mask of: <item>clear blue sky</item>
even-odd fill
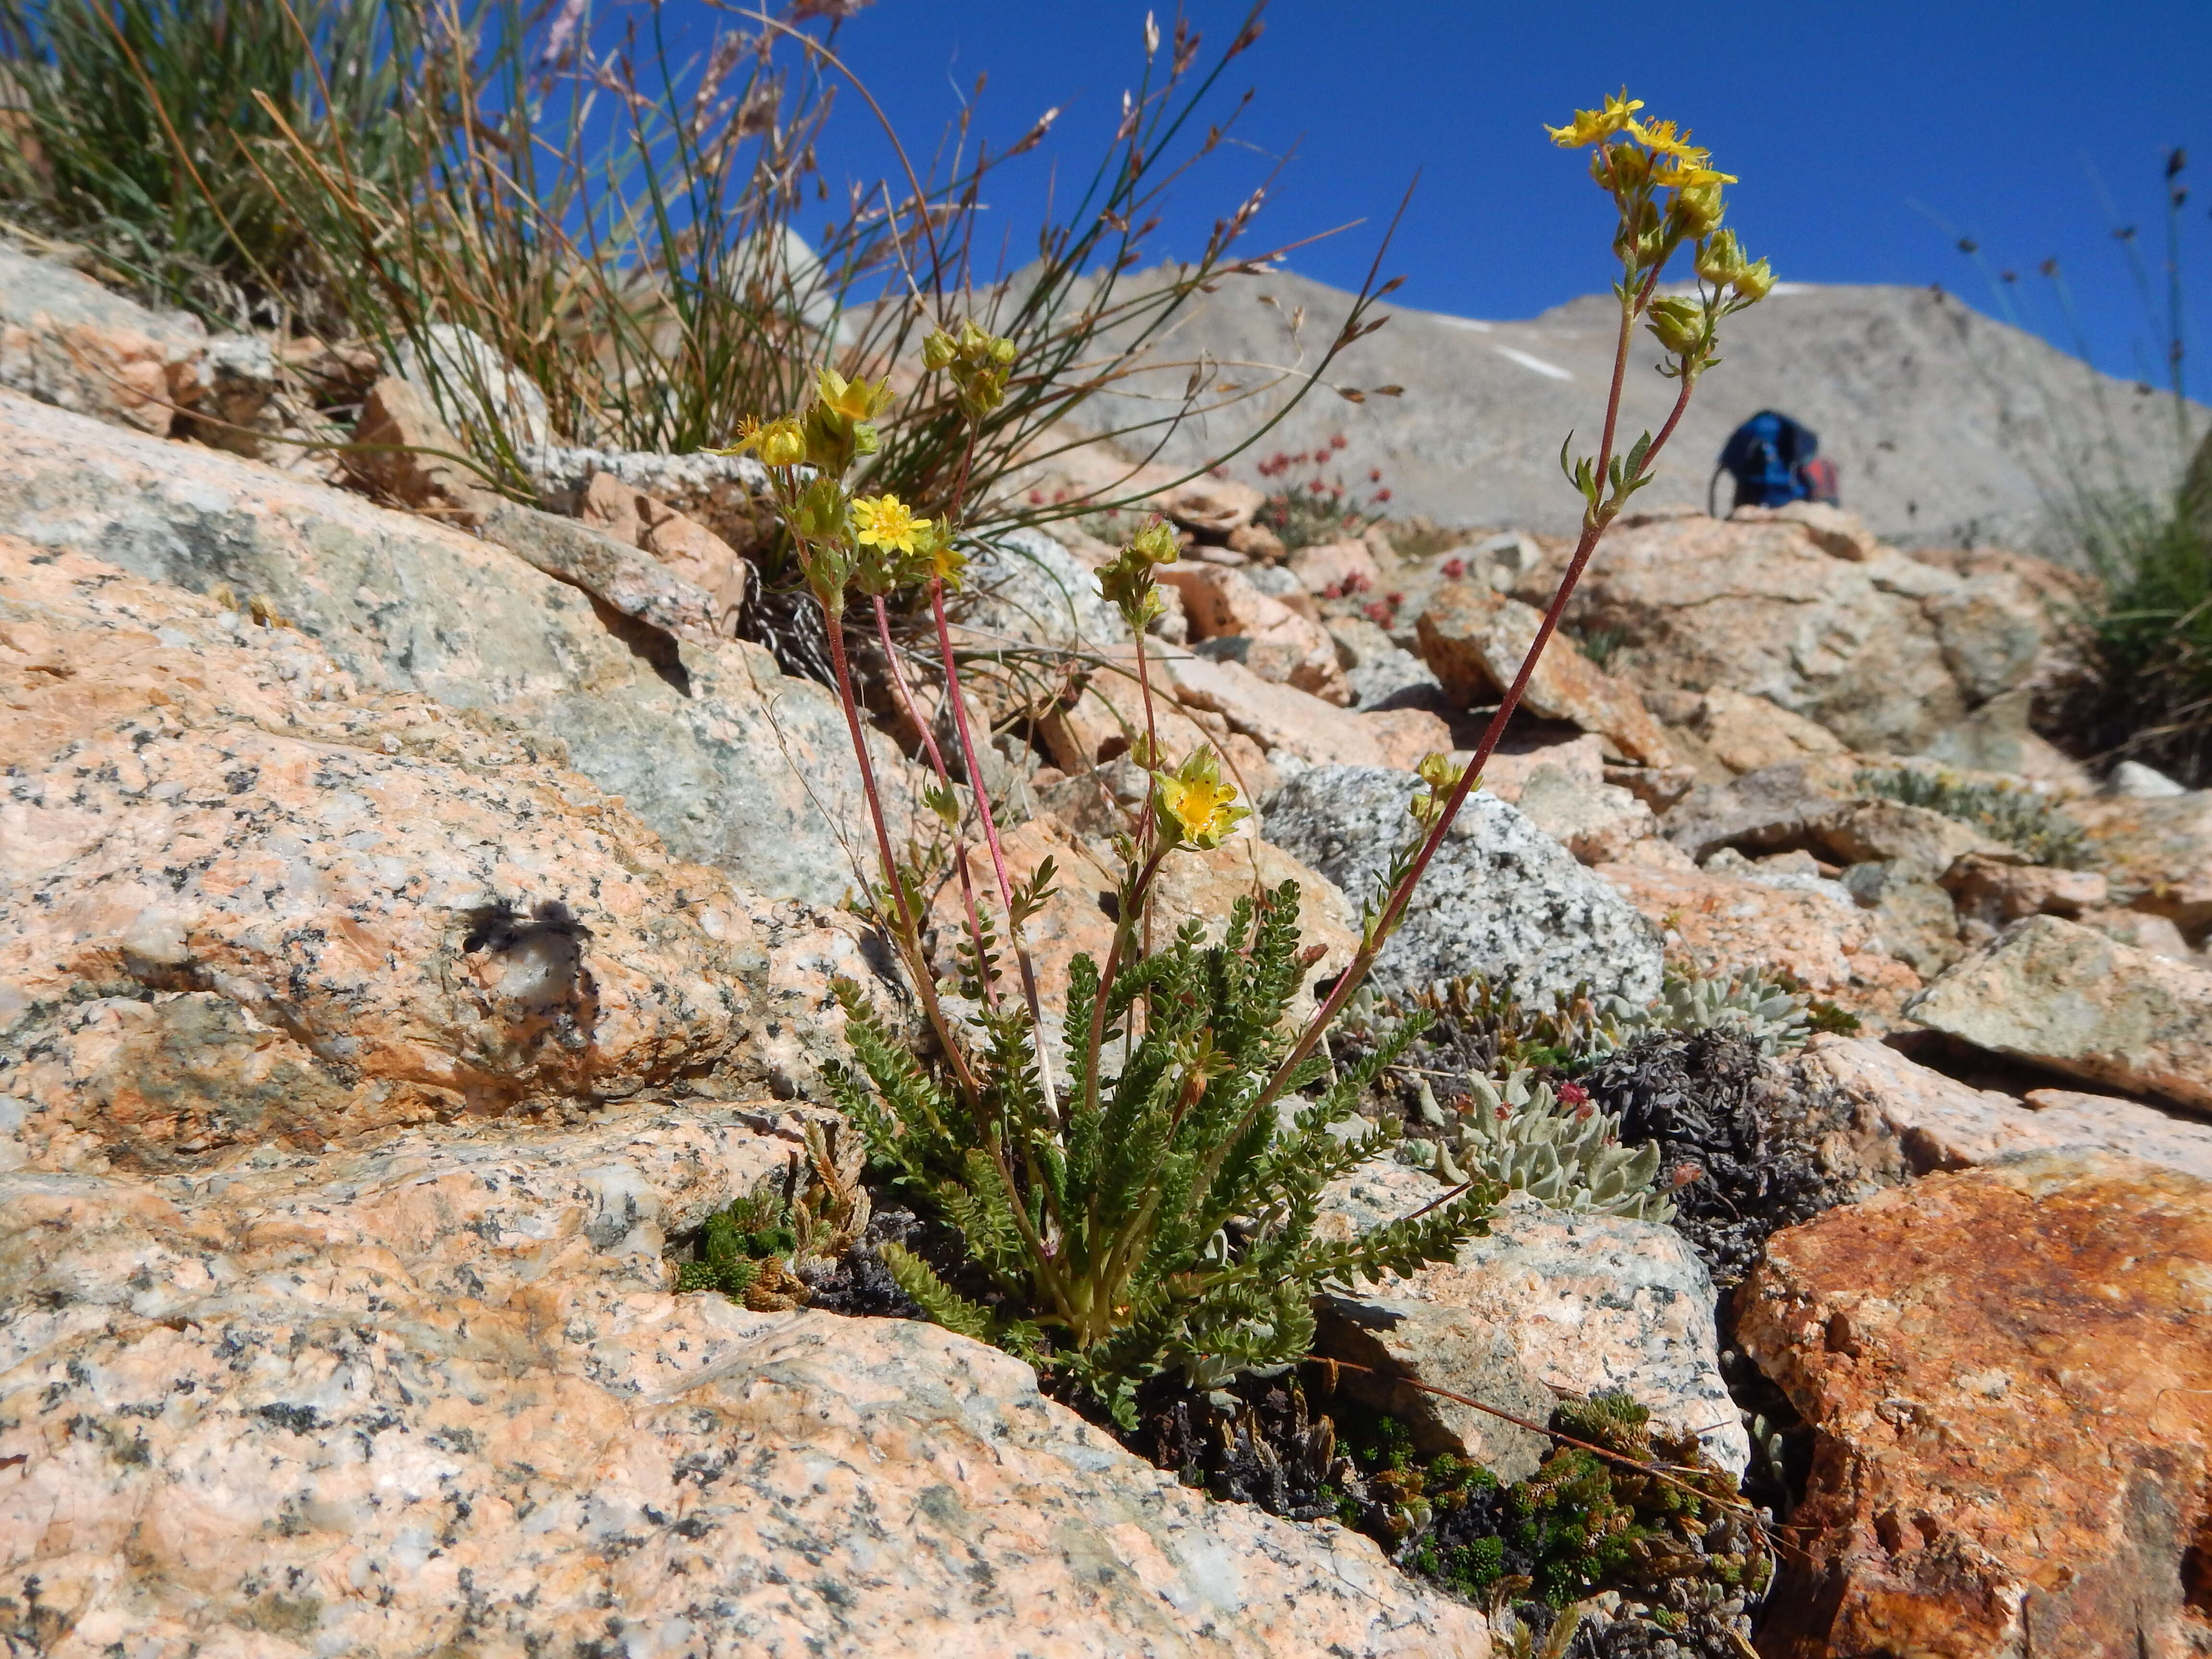
[[[2035,266],[2056,254],[2069,276],[2101,365],[2132,375],[2154,341],[2093,171],[2124,222],[2141,227],[2145,264],[2164,303],[2163,161],[2172,145],[2191,150],[2183,262],[2190,283],[2193,394],[2212,392],[2212,3],[2030,1],[1689,8],[1275,0],[1261,41],[1231,69],[1230,94],[1257,94],[1237,131],[1246,143],[1188,179],[1156,246],[1164,255],[1195,252],[1212,222],[1278,156],[1296,149],[1255,243],[1291,240],[1350,219],[1368,224],[1293,258],[1294,269],[1340,285],[1356,282],[1405,185],[1419,169],[1422,183],[1389,261],[1409,305],[1487,318],[1525,317],[1606,283],[1603,207],[1575,160],[1549,147],[1538,127],[1626,82],[1650,108],[1690,125],[1723,169],[1741,175],[1731,221],[1786,280],[1942,283],[1986,310],[1995,308],[1981,276],[1915,203],[1978,240],[1995,267],[2016,270],[2027,321],[2067,344]],[[1054,161],[1065,179],[1092,161],[1139,70],[1145,5],[1127,0],[881,0],[844,26],[839,46],[908,137],[927,149],[979,73],[988,73],[979,128],[1003,143],[1053,104],[1066,111],[1044,149],[1017,161],[989,194],[1022,254]],[[880,173],[886,158],[856,100],[841,111],[822,157],[831,178]],[[1233,34],[1245,5],[1194,0],[1190,15],[1212,50]],[[706,27],[699,0],[672,0]]]

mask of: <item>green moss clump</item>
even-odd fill
[[[708,1218],[701,1228],[695,1260],[677,1263],[676,1288],[679,1293],[716,1291],[742,1302],[768,1269],[770,1278],[778,1277],[768,1265],[789,1261],[799,1243],[786,1199],[777,1186],[771,1182]]]
[[[1733,1480],[1705,1460],[1694,1437],[1653,1432],[1648,1410],[1623,1394],[1607,1394],[1560,1407],[1552,1422],[1556,1434],[1668,1469],[1672,1480],[1624,1467],[1561,1439],[1534,1477],[1507,1486],[1490,1471],[1448,1454],[1425,1460],[1417,1455],[1404,1424],[1376,1416],[1343,1431],[1339,1443],[1361,1474],[1345,1483],[1340,1514],[1385,1546],[1407,1569],[1480,1602],[1540,1601],[1556,1610],[1607,1589],[1656,1606],[1715,1591],[1758,1593],[1769,1571],[1767,1553],[1741,1508]]]

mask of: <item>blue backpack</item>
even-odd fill
[[[1713,480],[1716,484],[1720,472],[1726,471],[1735,480],[1735,506],[1776,507],[1794,501],[1834,498],[1833,468],[1817,462],[1818,438],[1808,427],[1771,410],[1760,411],[1741,424],[1724,445]],[[1709,486],[1709,511],[1713,504]]]

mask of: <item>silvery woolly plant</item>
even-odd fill
[[[1437,1138],[1407,1148],[1440,1178],[1454,1185],[1486,1178],[1560,1210],[1592,1212],[1663,1223],[1672,1218],[1674,1206],[1657,1184],[1661,1152],[1656,1142],[1629,1148],[1620,1142],[1620,1116],[1597,1109],[1583,1086],[1569,1081],[1557,1085],[1516,1068],[1502,1083],[1480,1076],[1470,1078],[1468,1093],[1440,1108],[1425,1083],[1420,1097],[1423,1115],[1442,1132]]]
[[[1334,1076],[1322,1040],[1369,975],[1498,740],[1598,539],[1650,472],[1716,351],[1716,324],[1771,286],[1722,225],[1723,176],[1669,122],[1643,122],[1625,94],[1552,133],[1561,146],[1591,149],[1591,173],[1617,207],[1620,324],[1614,374],[1596,454],[1564,466],[1586,502],[1580,539],[1532,647],[1466,767],[1435,754],[1419,765],[1406,841],[1368,905],[1354,958],[1309,1018],[1291,1022],[1291,1004],[1319,951],[1300,946],[1295,884],[1239,900],[1218,943],[1194,922],[1155,943],[1148,921],[1159,876],[1170,862],[1220,845],[1248,815],[1210,749],[1172,756],[1161,744],[1144,634],[1163,609],[1155,572],[1179,553],[1170,529],[1152,522],[1097,576],[1134,636],[1145,730],[1130,753],[1152,781],[1133,830],[1120,837],[1115,932],[1103,963],[1078,956],[1056,1020],[1042,1007],[1024,929],[1052,896],[1050,865],[1014,883],[985,793],[963,799],[899,667],[886,602],[916,587],[926,595],[964,776],[981,779],[945,606],[963,573],[964,466],[939,514],[926,518],[893,494],[854,497],[846,483],[891,401],[889,384],[824,368],[805,410],[744,427],[738,444],[765,463],[800,568],[825,617],[834,673],[863,781],[879,864],[863,904],[895,946],[935,1039],[933,1054],[912,1054],[873,1018],[855,985],[838,983],[858,1069],[833,1073],[831,1086],[884,1173],[957,1233],[967,1262],[957,1290],[918,1255],[886,1244],[882,1258],[906,1292],[939,1322],[1028,1356],[1133,1422],[1135,1384],[1173,1366],[1205,1385],[1304,1357],[1312,1340],[1311,1296],[1448,1258],[1485,1227],[1504,1184],[1473,1175],[1436,1204],[1350,1240],[1317,1236],[1322,1189],[1396,1139],[1393,1124],[1341,1134],[1363,1091],[1419,1031],[1417,1016],[1356,1068]],[[939,866],[924,852],[897,853],[866,745],[843,633],[854,605],[866,606],[936,780],[926,799],[945,829],[964,935],[958,988],[974,1011],[956,1020],[933,975],[923,927]],[[923,372],[947,377],[972,434],[1021,370],[1014,346],[969,319],[928,336]],[[1639,321],[1658,339],[1679,395],[1662,428],[1615,451],[1622,384]],[[1658,295],[1662,272],[1686,249],[1697,271],[1693,295]],[[994,879],[985,892],[968,875],[970,813]],[[1040,1036],[1057,1027],[1065,1036],[1056,1064]]]

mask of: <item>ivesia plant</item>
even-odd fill
[[[1049,864],[1021,885],[1011,881],[989,801],[980,791],[965,804],[891,650],[888,598],[916,587],[926,596],[965,777],[981,778],[945,614],[972,534],[961,520],[969,459],[1023,364],[1018,345],[967,321],[927,336],[921,368],[966,424],[962,464],[932,515],[894,493],[854,494],[855,466],[882,447],[891,382],[823,369],[805,409],[744,423],[737,446],[765,463],[800,569],[825,618],[835,678],[863,780],[878,862],[863,903],[896,948],[935,1038],[933,1055],[909,1054],[876,1022],[853,984],[839,984],[860,1071],[836,1073],[832,1086],[883,1170],[959,1235],[969,1296],[911,1252],[887,1245],[884,1259],[907,1292],[939,1322],[1021,1352],[1132,1421],[1135,1383],[1170,1366],[1207,1386],[1307,1352],[1314,1292],[1447,1258],[1484,1226],[1502,1186],[1472,1178],[1429,1207],[1346,1242],[1315,1236],[1322,1188],[1393,1140],[1395,1125],[1340,1135],[1360,1093],[1420,1030],[1417,1017],[1335,1077],[1322,1042],[1394,934],[1416,888],[1494,749],[1593,550],[1673,434],[1700,374],[1717,359],[1717,325],[1772,284],[1722,225],[1723,176],[1668,122],[1643,122],[1625,94],[1552,133],[1561,146],[1590,149],[1590,173],[1617,209],[1619,333],[1613,383],[1595,454],[1562,465],[1586,502],[1579,542],[1534,644],[1466,768],[1432,755],[1419,766],[1406,840],[1367,908],[1355,957],[1307,1019],[1286,1018],[1317,949],[1300,949],[1295,885],[1240,901],[1218,943],[1194,923],[1155,943],[1150,917],[1158,876],[1170,861],[1222,844],[1247,814],[1210,749],[1172,756],[1161,746],[1143,635],[1164,608],[1154,573],[1178,553],[1174,534],[1157,520],[1136,534],[1097,579],[1135,637],[1146,731],[1130,753],[1153,781],[1133,831],[1121,837],[1115,931],[1103,963],[1079,956],[1064,1007],[1041,1006],[1023,930],[1052,890]],[[945,832],[935,846],[896,848],[866,745],[844,633],[856,607],[885,647],[896,690],[937,775],[928,799]],[[1620,397],[1639,322],[1657,339],[1679,394],[1664,427],[1616,450]],[[948,841],[964,928],[957,1017],[930,968],[923,921]],[[1692,293],[1660,296],[1662,273],[1686,249],[1697,275]],[[994,880],[981,892],[967,874],[969,811]]]

